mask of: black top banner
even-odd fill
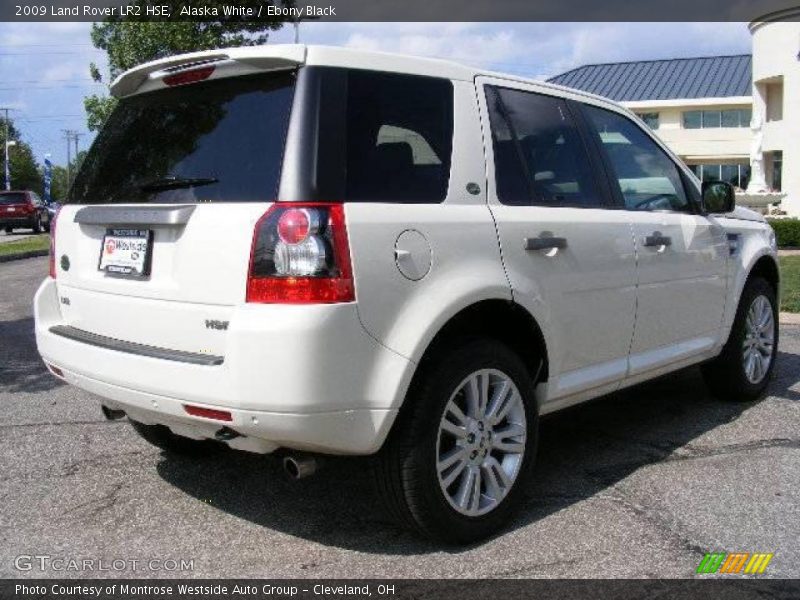
[[[777,19],[800,20],[800,3],[796,0],[502,0],[481,1],[466,0],[321,0],[312,2],[271,0],[51,0],[47,1],[5,0],[0,4],[0,20],[8,22],[65,21],[100,21],[120,18],[138,21],[235,21],[315,20],[337,22],[528,22],[532,21],[567,22],[606,22],[667,21],[672,22],[731,21],[746,22]]]

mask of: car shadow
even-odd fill
[[[543,418],[536,471],[519,515],[507,529],[516,529],[593,496],[630,475],[639,468],[666,460],[677,449],[691,450],[692,441],[719,426],[733,421],[754,404],[724,403],[710,397],[696,367]],[[398,527],[382,514],[370,482],[366,459],[333,458],[313,477],[290,483],[284,475],[276,459],[227,450],[220,455],[199,461],[163,454],[157,468],[161,477],[186,493],[225,512],[258,525],[319,543],[369,553],[405,555],[443,551],[442,545],[430,543]],[[796,396],[783,381],[798,374],[798,356],[786,354],[778,364],[776,396]],[[466,548],[444,548],[457,554]]]
[[[38,353],[34,339],[34,321],[32,316],[15,320],[0,321],[0,390],[6,393],[17,393],[22,392],[33,393],[50,391],[64,384],[49,372]]]

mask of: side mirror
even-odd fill
[[[727,213],[733,211],[735,206],[735,193],[732,185],[726,182],[719,181],[702,182],[702,207],[704,212],[709,213]]]

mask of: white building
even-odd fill
[[[749,25],[753,42],[753,111],[763,117],[760,143],[767,186],[786,192],[780,208],[793,216],[800,216],[800,21],[800,8],[769,14]]]
[[[606,96],[634,110],[703,180],[724,179],[740,189],[742,204],[759,205],[782,198],[780,209],[793,216],[800,216],[800,22],[784,20],[800,14],[800,9],[767,15],[749,25],[753,38],[753,54],[586,65],[554,77],[549,81]]]

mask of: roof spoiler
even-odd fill
[[[132,94],[155,73],[166,72],[166,74],[198,64],[228,61],[234,61],[253,68],[267,71],[293,68],[305,62],[306,49],[305,45],[262,45],[189,53],[145,63],[127,71],[119,76],[111,83],[110,90],[112,95],[119,98]]]

